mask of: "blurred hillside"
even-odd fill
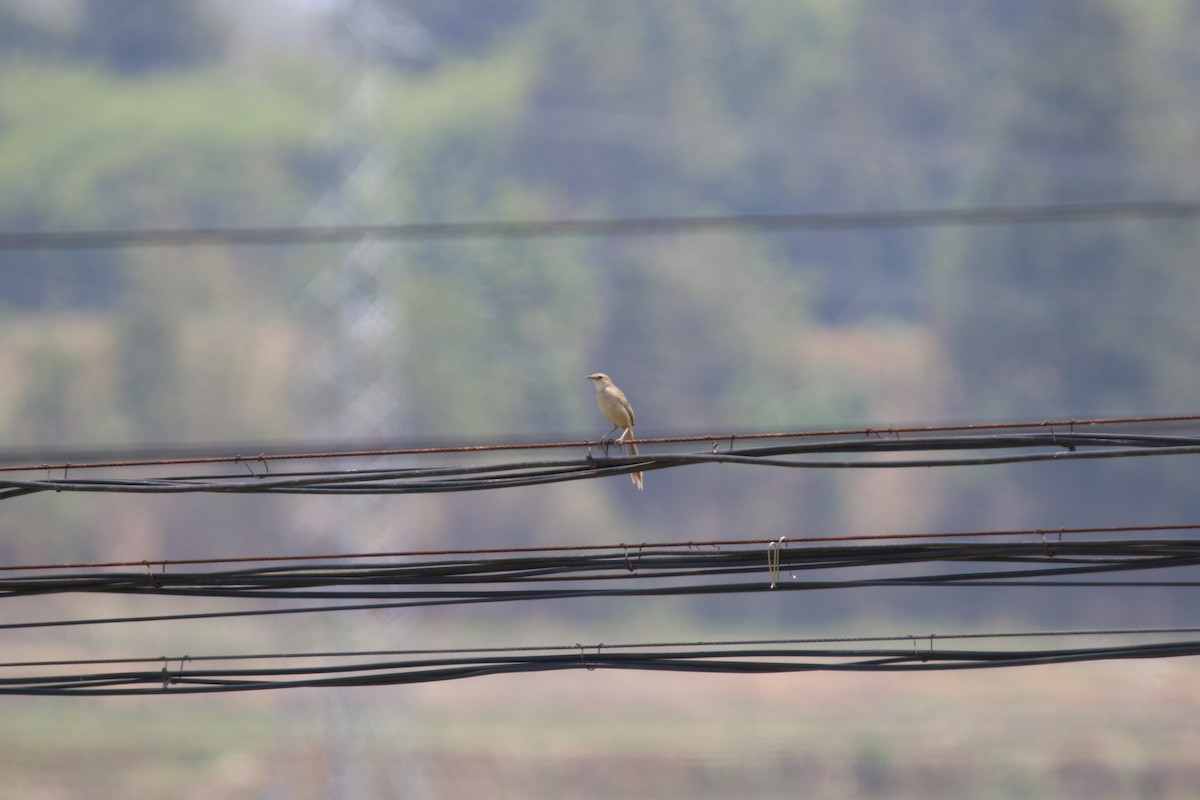
[[[393,446],[595,439],[605,431],[585,374],[605,370],[631,397],[641,436],[1195,413],[1200,361],[1200,227],[1193,218],[794,230],[714,230],[622,236],[429,238],[399,241],[67,248],[9,246],[20,232],[126,231],[1041,207],[1069,203],[1197,201],[1200,188],[1200,6],[1188,0],[724,0],[489,0],[0,0],[0,461],[76,463],[88,454],[298,451],[340,444]],[[294,689],[190,699],[168,690],[141,698],[6,698],[12,724],[0,753],[6,796],[91,799],[163,791],[184,797],[565,796],[1194,798],[1198,794],[1193,660],[1154,657],[1120,663],[894,675],[860,672],[736,676],[593,669],[395,687]],[[622,477],[472,493],[373,497],[39,493],[0,502],[0,565],[454,548],[682,541],[1196,522],[1200,506],[1188,456],[937,469],[788,470],[728,465],[650,471],[640,494]],[[160,657],[181,679],[204,656],[588,643],[796,637],[905,636],[934,652],[934,633],[1194,626],[1189,588],[888,588],[512,603],[62,627],[60,621],[243,608],[242,599],[72,592],[8,598],[0,612],[8,660],[70,670],[83,658]]]
[[[331,4],[183,2],[6,3],[0,4],[0,228],[7,231],[271,226],[346,222],[514,220],[901,209],[1195,198],[1198,189],[1200,17],[1190,3],[954,1],[555,3],[509,0],[479,12],[437,2]],[[314,355],[339,335],[311,311],[321,276],[353,250],[339,245],[4,251],[0,263],[7,382],[0,394],[0,429],[13,449],[313,440],[314,434],[457,442],[601,433],[585,374],[603,368],[632,396],[643,436],[855,425],[1180,412],[1194,409],[1200,337],[1191,312],[1200,296],[1193,220],[1121,222],[776,233],[718,233],[582,239],[429,241],[390,245],[373,290],[390,301],[390,332],[376,363],[394,378],[394,406],[371,431],[339,429],[310,377]],[[509,496],[397,500],[412,544],[548,543],[620,540],[1175,521],[1200,508],[1181,462],[946,474],[769,476],[728,468],[654,475],[643,498],[620,484],[520,490]],[[56,557],[191,555],[301,549],[287,503],[182,499],[167,503],[60,499],[15,501],[6,518],[30,527],[53,519],[54,536],[1,545],[14,558],[48,546]],[[139,520],[113,532],[112,513]]]

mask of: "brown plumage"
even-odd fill
[[[607,374],[597,372],[586,377],[594,383],[598,405],[602,414],[614,427],[602,438],[621,428],[622,432],[617,442],[633,437],[633,429],[635,425],[635,416],[632,408],[624,393],[612,381]],[[643,490],[643,473],[639,471],[630,474],[633,481],[638,490]],[[627,451],[631,455],[638,455],[637,445],[629,441],[626,445]]]

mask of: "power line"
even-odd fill
[[[760,447],[720,450],[715,442],[708,452],[668,453],[644,451],[637,455],[595,456],[590,446],[585,458],[383,469],[344,469],[281,473],[244,471],[205,476],[190,475],[141,478],[72,477],[69,473],[82,468],[65,465],[63,476],[40,479],[0,479],[0,500],[41,492],[177,494],[185,493],[284,494],[417,494],[490,490],[591,479],[685,466],[727,464],[810,470],[943,468],[1039,462],[1200,454],[1200,436],[1158,436],[1129,433],[1064,433],[1051,432],[916,438],[911,439],[869,438],[820,442],[793,442]],[[1028,450],[1037,448],[1040,452],[910,459],[865,458],[898,452]],[[178,460],[172,463],[213,463],[207,459]],[[238,457],[230,460],[248,467],[252,459]],[[838,461],[828,457],[835,454],[858,456]],[[593,446],[608,448],[609,442],[594,442]]]
[[[587,552],[622,551],[626,560],[647,549],[683,549],[688,551],[737,546],[779,547],[829,544],[949,539],[1031,537],[1044,541],[1047,547],[1069,535],[1133,533],[1182,533],[1200,530],[1200,523],[976,530],[878,534],[787,536],[771,538],[689,540],[650,542],[523,546],[369,552],[236,556],[178,559],[150,559],[59,563],[55,564],[0,564],[0,571],[39,571],[131,567],[144,569],[203,565],[318,561],[363,560],[394,558],[464,557],[560,554]]]
[[[247,469],[277,461],[332,459],[340,460],[390,456],[485,453],[504,451],[593,448],[612,443],[601,440],[550,441],[398,447],[359,443],[349,446],[302,450],[281,443],[225,446],[203,445],[157,445],[153,447],[54,452],[55,462],[11,463],[18,460],[27,462],[32,453],[26,449],[0,450],[0,472],[92,470],[141,466],[171,466],[231,463],[247,465]],[[1200,414],[1177,414],[1026,421],[844,428],[764,432],[745,432],[636,438],[632,441],[642,445],[699,443],[720,444],[773,439],[806,439],[859,436],[877,439],[896,438],[903,434],[1032,430],[1048,431],[1049,436],[1056,436],[1054,429],[1065,428],[1065,433],[1074,434],[1077,428],[1097,426],[1155,424],[1181,422],[1200,422]],[[213,453],[214,447],[225,447],[225,453]],[[227,454],[233,448],[240,450],[240,454]],[[156,455],[172,452],[176,455]]]
[[[1043,534],[1033,541],[973,542],[913,542],[877,544],[808,542],[789,548],[783,539],[769,541],[768,547],[697,549],[694,543],[669,549],[620,546],[624,552],[462,559],[432,558],[368,564],[277,565],[237,570],[155,572],[146,561],[146,571],[16,576],[0,580],[0,599],[71,592],[234,599],[245,601],[344,601],[338,605],[320,605],[0,623],[0,630],[8,630],[172,621],[230,619],[242,617],[608,597],[692,596],[878,588],[1059,588],[1111,587],[1196,588],[1200,581],[1149,576],[1131,579],[1109,577],[1117,574],[1200,568],[1200,541],[1193,539],[1049,539]]]
[[[0,669],[31,667],[103,665],[140,663],[183,664],[208,661],[248,661],[310,659],[335,659],[429,655],[502,654],[559,652],[583,653],[635,649],[756,647],[769,645],[854,644],[899,642],[925,644],[958,640],[987,640],[1129,636],[1158,636],[1200,633],[1200,627],[1143,627],[1139,628],[1118,628],[971,632],[770,638],[685,641],[660,641],[581,644],[521,645],[447,648],[424,648],[223,654],[60,659],[0,662]]]
[[[0,578],[0,598],[68,592],[204,596],[211,597],[317,599],[324,598],[373,599],[483,598],[478,586],[547,585],[558,582],[609,584],[634,577],[643,585],[663,579],[696,579],[716,576],[757,575],[777,586],[781,571],[808,573],[838,569],[835,580],[804,580],[804,588],[880,585],[1023,581],[1030,578],[1061,578],[1110,572],[1200,566],[1200,542],[1182,539],[1128,540],[1068,540],[1060,541],[918,542],[876,544],[810,543],[788,549],[783,541],[771,542],[765,553],[761,547],[713,550],[637,548],[633,552],[510,556],[499,558],[426,559],[367,564],[280,564],[240,570],[135,572],[90,571],[71,574],[9,576]],[[923,570],[914,576],[894,573],[864,580],[844,580],[844,570],[946,564],[941,574]],[[685,588],[701,593],[710,586],[692,583]],[[962,565],[999,565],[990,571],[977,566],[963,572]],[[419,590],[396,590],[396,586],[417,586]]]
[[[189,247],[196,246],[291,245],[331,244],[357,241],[367,237],[396,241],[464,240],[475,239],[532,239],[669,234],[733,231],[765,231],[848,230],[1106,221],[1124,219],[1183,219],[1200,215],[1200,201],[1164,200],[961,208],[943,208],[854,212],[828,212],[566,220],[394,223],[318,226],[206,227],[202,228],[0,232],[0,250],[108,249],[157,246]]]
[[[1011,588],[1197,588],[1200,580],[1174,580],[1151,571],[1200,568],[1200,541],[1189,538],[1110,539],[1114,533],[1196,531],[1200,524],[1178,524],[715,541],[304,556],[123,562],[83,565],[6,565],[0,579],[0,598],[75,592],[223,599],[272,607],[96,618],[5,621],[0,630],[250,617],[543,600],[733,594],[875,588]],[[453,491],[585,478],[703,463],[755,464],[807,468],[979,464],[1034,460],[1200,453],[1200,438],[1160,427],[1165,423],[1196,422],[1196,415],[1021,422],[643,439],[650,451],[639,456],[451,466],[268,473],[268,458],[226,457],[230,474],[135,478],[81,477],[82,465],[64,464],[62,479],[0,482],[0,498],[36,491],[278,491],[282,492]],[[294,687],[395,684],[575,667],[750,673],[825,670],[965,669],[1119,658],[1155,658],[1200,654],[1200,642],[1093,648],[999,652],[935,649],[932,636],[928,647],[891,649],[782,647],[780,642],[745,643],[739,651],[713,651],[710,642],[664,654],[596,652],[518,655],[430,658],[330,667],[236,670],[187,669],[0,678],[0,694],[117,694],[228,691]],[[583,442],[417,448],[394,451],[407,457],[606,444]],[[908,452],[996,451],[1006,449],[1040,452],[897,461],[871,457]],[[180,566],[259,561],[270,566],[182,572]],[[689,442],[707,445],[700,453],[654,453],[654,446]],[[1021,535],[1030,541],[949,542],[950,537],[1012,538]],[[143,466],[214,463],[160,459]],[[282,454],[282,458],[329,457],[334,454]],[[141,568],[133,572],[96,571],[119,566]],[[42,570],[56,575],[14,575]],[[376,562],[348,564],[350,558]]]
[[[175,659],[152,659],[159,669],[23,675],[0,678],[0,694],[23,695],[79,696],[154,694],[188,694],[294,688],[399,685],[501,674],[566,670],[624,669],[739,674],[757,674],[823,671],[894,672],[1011,667],[1122,659],[1200,656],[1200,642],[1189,640],[1047,649],[972,650],[940,647],[937,635],[926,637],[895,637],[912,645],[893,648],[803,647],[782,643],[715,646],[706,644],[632,648],[603,645],[566,647],[535,653],[520,651],[468,651],[471,655],[449,653],[409,659],[294,666],[272,663],[238,669],[209,666],[214,661],[186,656]],[[79,666],[116,666],[130,661],[84,661]],[[284,658],[307,658],[301,654]],[[76,666],[52,663],[47,666]]]

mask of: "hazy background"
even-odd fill
[[[1196,199],[1200,189],[1200,4],[1183,0],[876,0],[587,2],[0,0],[0,230],[10,232],[767,214]],[[862,230],[269,246],[0,251],[0,448],[9,462],[98,449],[206,445],[241,454],[268,443],[456,443],[595,437],[604,432],[585,374],[606,370],[633,400],[641,436],[853,426],[1186,413],[1196,409],[1200,227],[1188,219]],[[291,693],[205,702],[172,698],[6,702],[13,730],[0,758],[14,797],[116,797],[162,785],[184,797],[575,796],[850,796],[1194,796],[1200,775],[1186,769],[1200,698],[1166,692],[1186,663],[929,678],[581,676],[487,678],[434,687]],[[0,559],[8,563],[400,549],[1193,522],[1200,508],[1189,458],[863,474],[783,474],[741,466],[652,472],[640,494],[624,478],[457,496],[339,499],[35,495],[0,506]],[[694,602],[592,602],[315,621],[7,635],[18,657],[234,652],[261,647],[457,646],[841,632],[904,633],[950,628],[1195,624],[1193,594],[875,592]],[[70,598],[0,612],[0,619],[43,618],[129,604]],[[1107,697],[1121,701],[1100,721],[1080,716]]]

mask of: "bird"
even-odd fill
[[[615,431],[621,428],[622,432],[617,441],[622,441],[633,436],[632,430],[636,424],[634,412],[624,393],[614,384],[609,376],[603,373],[597,372],[585,377],[593,382],[596,393],[597,403],[602,414],[613,426],[603,438]],[[641,471],[631,473],[632,480],[638,490],[643,490],[643,475]],[[636,444],[630,442],[626,445],[629,455],[638,455]]]

